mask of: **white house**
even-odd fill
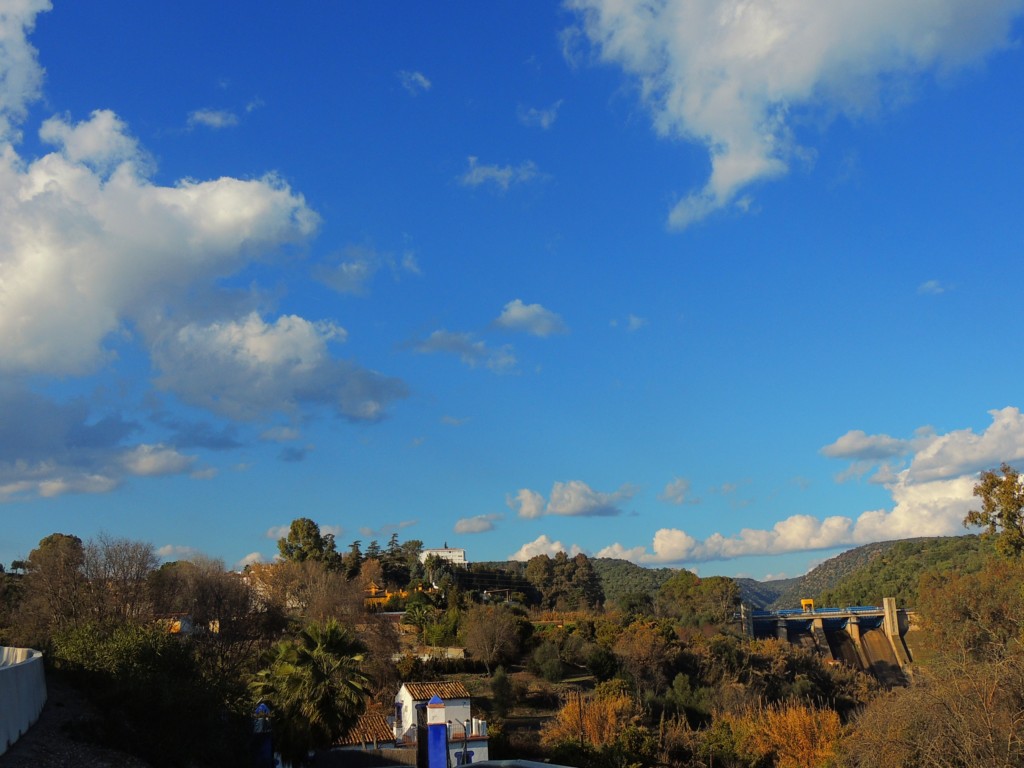
[[[449,751],[452,765],[457,766],[488,760],[487,722],[472,717],[470,693],[461,682],[435,682],[408,682],[403,684],[395,698],[394,734],[396,742],[402,744],[412,744],[416,742],[417,705],[425,705],[436,696],[445,704],[444,716],[448,724]]]

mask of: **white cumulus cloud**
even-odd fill
[[[552,557],[561,552],[565,552],[572,557],[584,551],[580,547],[574,544],[567,547],[560,541],[550,539],[547,535],[542,535],[533,541],[526,543],[515,552],[508,556],[508,560],[519,561],[526,561],[538,555],[545,555]]]
[[[493,322],[497,327],[512,331],[522,332],[541,337],[545,337],[555,334],[563,334],[568,332],[568,328],[562,318],[556,313],[543,307],[539,304],[526,304],[518,298],[507,303],[499,317]]]
[[[568,5],[580,13],[582,30],[564,37],[572,42],[587,38],[601,60],[619,65],[635,82],[659,134],[704,144],[711,157],[711,174],[705,185],[677,202],[667,218],[670,228],[683,228],[733,203],[749,208],[749,198],[740,193],[751,184],[787,173],[791,159],[801,152],[793,133],[794,117],[804,112],[860,114],[907,92],[906,83],[925,74],[943,74],[976,62],[992,51],[1011,45],[1012,20],[1021,12],[1022,0],[941,0],[896,4],[874,0],[762,0],[658,0],[568,0]]]
[[[632,498],[636,489],[627,485],[612,493],[596,491],[582,481],[574,480],[566,482],[555,482],[546,505],[542,495],[529,489],[521,489],[514,495],[508,497],[507,503],[520,517],[534,518],[546,515],[594,517],[595,516],[613,516],[621,514],[620,504]]]
[[[921,536],[945,536],[963,533],[963,517],[978,503],[972,492],[980,471],[1024,460],[1024,415],[1014,406],[988,412],[993,421],[980,435],[969,428],[934,436],[929,429],[918,430],[923,436],[911,441],[918,449],[906,469],[885,474],[883,484],[894,501],[890,509],[867,510],[855,516],[836,515],[820,518],[804,514],[790,516],[767,529],[743,529],[733,536],[715,533],[700,541],[682,529],[666,528],[656,531],[649,549],[644,546],[626,547],[618,542],[598,551],[598,556],[623,558],[647,565],[727,559],[752,555],[765,555],[857,545],[871,542]],[[886,450],[877,450],[862,432],[848,440],[849,451],[837,451],[837,456],[860,456],[865,451],[882,459],[887,455]],[[893,438],[885,437],[880,446],[890,446]]]
[[[189,470],[196,461],[196,457],[183,454],[171,447],[160,444],[155,445],[141,444],[127,452],[122,458],[122,462],[127,470],[133,475],[146,476],[153,476],[184,473]]]

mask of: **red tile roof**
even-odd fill
[[[344,736],[335,743],[339,746],[357,746],[365,744],[371,744],[382,742],[394,742],[395,737],[392,728],[388,725],[385,715],[378,711],[365,713],[361,716],[355,726]]]
[[[447,700],[460,698],[469,699],[471,694],[462,682],[441,681],[437,682],[408,682],[404,684],[414,701],[427,701],[436,695],[443,700]]]

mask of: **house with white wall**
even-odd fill
[[[471,696],[462,682],[439,681],[435,682],[408,682],[403,684],[395,698],[394,733],[397,744],[414,745],[417,737],[417,706],[424,707],[432,700],[440,700],[444,706],[444,715],[448,728],[448,747],[453,767],[488,760],[487,726],[486,721],[472,717]]]

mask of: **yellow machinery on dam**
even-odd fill
[[[746,605],[741,606],[740,620],[744,634],[753,638],[777,638],[816,652],[828,659],[870,672],[881,681],[894,683],[903,680],[902,669],[913,660],[904,638],[910,626],[910,611],[897,608],[895,598],[884,598],[882,606],[851,606],[843,608],[816,608],[812,599],[801,600],[801,608],[770,611],[753,609]]]

